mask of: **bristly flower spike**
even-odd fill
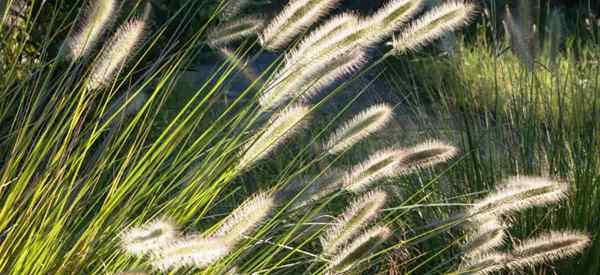
[[[343,274],[354,268],[359,263],[375,249],[384,242],[391,236],[391,230],[384,226],[376,226],[361,235],[347,246],[334,257],[328,268],[328,274]]]
[[[266,193],[259,193],[248,199],[241,205],[237,208],[229,215],[225,219],[218,229],[211,237],[220,239],[229,244],[234,244],[244,237],[244,235],[249,234],[262,223],[263,220],[269,216],[275,205],[274,197]]]
[[[136,255],[140,255],[152,253],[163,248],[178,237],[179,234],[175,223],[169,219],[161,218],[140,227],[133,227],[121,233],[120,238],[123,249],[129,253]]]
[[[586,234],[574,231],[558,231],[543,234],[537,237],[525,241],[520,245],[514,248],[512,253],[514,258],[507,266],[517,268],[524,268],[573,256],[582,252],[591,242],[590,237]]]
[[[467,241],[464,247],[465,258],[473,258],[490,253],[494,249],[500,246],[504,243],[504,239],[506,235],[506,230],[510,225],[506,222],[500,220],[500,218],[494,215],[488,215],[478,219],[473,223],[472,228],[466,236]]]
[[[469,216],[481,215],[494,214],[502,214],[520,210],[535,206],[542,206],[557,202],[565,198],[568,191],[568,184],[561,182],[555,182],[544,178],[536,177],[517,176],[509,178],[505,183],[497,188],[497,190],[487,196],[474,204],[468,211]]]
[[[407,149],[401,160],[399,165],[403,174],[413,173],[415,170],[428,168],[447,161],[456,156],[458,152],[457,148],[444,142],[436,140],[431,140],[424,142]]]
[[[362,19],[358,28],[361,34],[361,43],[368,45],[380,42],[384,39],[390,36],[418,13],[424,5],[425,0],[396,0],[388,3],[383,7],[375,12],[372,16]]]
[[[451,32],[467,24],[473,16],[475,9],[474,5],[456,1],[451,1],[443,4],[426,13],[425,15],[418,19],[393,40],[393,44],[394,50],[398,53],[403,53],[411,50],[416,51],[432,41],[439,38],[446,33]]]
[[[86,57],[95,47],[100,40],[106,29],[110,27],[115,18],[117,18],[117,0],[90,0],[84,9],[85,14],[82,18],[82,22],[80,22],[79,30],[67,38],[61,47],[59,54],[60,57],[64,58],[68,58],[72,60],[77,60]]]
[[[387,149],[381,150],[373,154],[366,160],[352,167],[345,180],[344,187],[347,191],[358,192],[365,190],[373,183],[384,178],[391,177],[398,175],[402,172],[398,167],[399,162],[406,153],[403,149],[393,149]]]
[[[299,131],[303,126],[308,117],[310,109],[307,105],[297,105],[288,108],[278,113],[274,114],[269,122],[268,122],[265,130],[255,136],[248,145],[244,153],[239,161],[238,170],[242,171],[248,168],[258,161],[266,157],[295,133]]]
[[[381,191],[371,191],[354,201],[332,226],[325,232],[321,240],[324,254],[331,255],[338,253],[340,248],[355,236],[373,220],[377,217],[379,211],[385,203],[387,196],[385,192]]]
[[[146,18],[133,19],[123,25],[103,48],[100,56],[93,65],[87,85],[88,89],[92,90],[107,87],[113,80],[115,75],[133,54],[143,37],[146,24]]]
[[[337,154],[345,150],[346,150],[375,132],[381,129],[392,118],[393,112],[393,108],[386,104],[376,104],[364,110],[355,116],[349,121],[345,122],[342,126],[338,128],[332,136],[328,138],[323,146],[323,150],[330,154]]]
[[[264,23],[264,19],[254,16],[247,16],[236,20],[226,22],[215,27],[207,35],[207,41],[210,46],[214,48],[223,47],[251,36],[258,34]]]
[[[190,267],[203,268],[225,257],[231,252],[232,248],[229,244],[221,240],[214,238],[200,238],[196,236],[189,236],[181,239],[178,239],[151,256],[151,265],[157,269],[163,271],[185,267]]]
[[[508,253],[492,252],[487,254],[477,256],[469,259],[459,267],[458,274],[464,274],[485,275],[499,271],[505,268],[507,263],[512,260],[513,257]]]
[[[304,31],[319,19],[333,9],[340,0],[291,0],[284,8],[265,28],[260,36],[260,40],[261,44],[265,49],[274,50],[285,48],[292,39],[299,34]]]

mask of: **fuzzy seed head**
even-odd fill
[[[504,269],[507,263],[512,260],[513,257],[510,254],[497,252],[492,252],[487,254],[477,256],[473,258],[468,259],[465,263],[463,263],[459,269],[460,274],[467,273],[465,274],[486,275]]]
[[[360,48],[355,48],[349,51],[338,51],[333,54],[321,56],[313,62],[309,64],[299,63],[289,66],[285,65],[283,69],[276,75],[259,99],[259,102],[264,110],[272,110],[299,96],[304,102],[308,100],[328,85],[341,78],[361,68],[366,63],[366,54],[364,50]]]
[[[520,245],[514,248],[513,254],[514,260],[509,263],[509,267],[522,268],[530,267],[538,264],[547,263],[564,258],[571,257],[580,253],[589,245],[591,241],[588,235],[580,232],[572,231],[553,231],[525,241]]]
[[[292,39],[315,23],[318,19],[325,15],[338,4],[340,0],[291,0],[284,8],[265,28],[259,38],[262,46],[269,50],[278,50],[286,47]]]
[[[342,250],[332,260],[328,269],[329,274],[341,274],[347,272],[356,266],[357,262],[360,262],[386,240],[391,236],[391,230],[384,226],[376,226],[361,235]]]
[[[271,213],[275,205],[274,198],[266,193],[260,193],[248,199],[228,216],[220,227],[211,237],[222,239],[233,244],[240,240],[244,235],[249,234],[263,222]]]
[[[424,4],[425,0],[396,0],[390,2],[380,9],[373,15],[364,19],[360,23],[359,28],[363,34],[362,36],[363,40],[362,43],[373,44],[381,41],[390,36],[418,13],[422,8]]]
[[[465,258],[472,258],[489,253],[494,249],[502,245],[506,236],[506,230],[510,225],[499,218],[492,215],[486,217],[475,222],[472,230],[467,235],[467,241],[464,247]]]
[[[146,23],[144,19],[133,19],[119,28],[107,44],[103,47],[102,52],[99,58],[92,66],[90,77],[86,87],[91,90],[102,88],[108,86],[113,80],[116,74],[126,62],[128,58],[132,56],[143,37]]]
[[[555,182],[544,178],[536,177],[517,176],[509,179],[495,191],[476,203],[469,209],[468,214],[472,216],[484,214],[495,214],[495,215],[513,212],[535,206],[545,206],[559,201],[567,197],[568,189],[568,184],[561,182]]]
[[[174,222],[169,219],[161,218],[142,226],[130,228],[122,233],[120,237],[122,246],[124,250],[131,254],[140,255],[152,253],[157,250],[161,249],[177,238],[178,232]]]
[[[403,53],[409,51],[415,51],[421,49],[422,47],[439,38],[446,33],[451,32],[467,24],[471,19],[475,12],[475,5],[456,1],[449,1],[433,9],[417,20],[409,27],[393,40],[393,48],[399,53]]]
[[[244,170],[248,168],[257,161],[266,157],[302,128],[310,110],[309,106],[301,105],[297,105],[288,108],[273,116],[271,120],[267,124],[267,128],[263,131],[255,136],[246,148],[245,152],[240,159],[238,169],[240,170]]]
[[[346,150],[375,132],[379,130],[389,122],[393,115],[393,108],[386,104],[376,104],[364,110],[345,123],[339,128],[335,132],[325,143],[322,149],[330,154],[337,154]]]
[[[207,41],[210,46],[214,48],[217,48],[225,46],[256,34],[262,29],[264,23],[264,19],[254,16],[246,16],[246,17],[221,24],[210,31],[207,35]]]
[[[71,60],[77,60],[86,57],[101,39],[106,29],[110,27],[117,16],[117,1],[113,0],[91,0],[85,9],[85,14],[82,19],[78,31],[67,38],[61,48],[59,55],[67,58]]]
[[[392,177],[397,175],[402,171],[398,169],[400,161],[406,155],[406,151],[401,149],[386,149],[377,152],[361,163],[352,167],[351,170],[347,176],[344,185],[345,189],[352,192],[359,192],[366,189],[375,182],[384,178]]]
[[[403,155],[400,166],[402,167],[403,173],[407,174],[419,169],[423,169],[431,167],[440,163],[446,162],[456,156],[458,152],[457,148],[443,142],[434,140],[430,140],[415,146],[407,150],[406,154]]]
[[[231,251],[232,247],[227,243],[221,240],[214,238],[210,238],[206,239],[195,236],[190,236],[185,238],[179,239],[171,243],[156,254],[152,256],[151,263],[155,268],[161,271],[164,271],[186,267],[190,267],[203,268],[211,264],[228,255]]]
[[[325,233],[321,241],[323,248],[323,253],[330,255],[336,254],[342,246],[359,233],[359,231],[366,227],[368,223],[376,218],[380,209],[385,203],[387,196],[385,192],[381,191],[371,191],[352,202],[350,206]]]

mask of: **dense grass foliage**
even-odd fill
[[[472,6],[453,1],[428,10],[420,0],[394,0],[366,15],[350,14],[332,18],[336,0],[290,1],[275,20],[246,14],[257,1],[199,1],[7,1],[3,0],[0,57],[0,274],[374,274],[484,274],[489,271],[573,274],[596,274],[600,255],[600,165],[597,93],[600,89],[599,48],[584,43],[568,44],[577,50],[554,49],[534,55],[534,65],[524,62],[513,42],[490,42],[485,32],[476,43],[450,42],[450,33],[470,21]],[[362,105],[372,86],[368,85],[340,102],[331,102],[357,79],[381,66],[385,70],[371,81],[385,81],[402,101]],[[189,83],[195,67],[209,51],[224,57],[200,85]],[[249,64],[266,49],[280,49],[280,57],[264,71],[255,72]],[[424,53],[413,53],[431,43],[455,50],[440,56],[427,47]],[[230,88],[243,76],[251,84],[231,97]],[[408,115],[417,126],[407,129],[400,116]]]

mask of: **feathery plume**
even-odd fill
[[[317,178],[313,176],[303,176],[301,179],[293,181],[281,190],[276,193],[275,197],[277,204],[281,204],[285,205],[292,200],[294,200],[288,208],[288,210],[294,210],[309,205],[330,194],[340,189],[344,178],[344,175],[342,171],[338,169],[332,169]]]
[[[484,275],[489,274],[503,269],[506,265],[512,258],[511,254],[497,252],[493,252],[488,254],[477,256],[468,260],[467,262],[463,263],[459,269],[460,274],[467,273],[467,274]]]
[[[118,30],[104,47],[98,60],[93,64],[89,81],[87,84],[87,88],[92,90],[95,89],[102,88],[110,84],[118,70],[124,65],[128,58],[132,56],[136,48],[142,39],[145,27],[145,18],[141,19],[133,19],[122,26]]]
[[[359,28],[361,33],[362,42],[371,45],[380,41],[390,36],[418,13],[422,8],[424,4],[425,0],[396,0],[390,2],[380,9],[376,11],[373,15],[361,20]]]
[[[458,149],[455,147],[440,141],[434,140],[429,140],[406,150],[406,152],[400,162],[401,169],[404,174],[412,173],[414,170],[428,168],[447,161],[454,157],[458,153]]]
[[[221,19],[226,20],[230,19],[241,14],[242,11],[248,6],[250,6],[251,2],[250,0],[229,0],[225,5],[225,7],[221,13],[220,14]]]
[[[451,32],[467,24],[470,20],[474,13],[475,9],[474,5],[456,1],[451,1],[441,5],[433,9],[417,20],[409,27],[393,40],[393,46],[396,52],[403,53],[411,50],[416,51],[432,41],[439,38],[446,33]]]
[[[260,193],[248,199],[236,209],[226,218],[218,229],[211,237],[221,239],[228,243],[234,243],[240,240],[244,235],[249,233],[259,226],[262,221],[270,214],[275,205],[274,198],[266,193]]]
[[[289,67],[286,65],[280,73],[278,73],[266,90],[259,99],[262,108],[266,110],[274,109],[282,105],[293,98],[300,97],[305,101],[309,99],[324,87],[343,77],[344,76],[357,70],[364,65],[366,58],[366,54],[362,48],[356,48],[350,51],[340,51],[330,55],[321,55],[319,59],[312,63],[299,66],[299,64]]]
[[[264,158],[282,144],[296,132],[301,129],[308,115],[310,108],[304,105],[297,105],[288,108],[277,114],[274,114],[270,121],[267,124],[267,128],[261,133],[257,134],[251,143],[250,142],[239,162],[238,169],[241,171],[247,169],[255,162]]]
[[[219,25],[212,29],[207,35],[207,43],[214,48],[222,47],[241,40],[247,37],[257,34],[264,24],[264,19],[254,16],[247,16],[236,20],[226,22]]]
[[[122,248],[129,253],[137,255],[147,254],[162,248],[177,238],[178,232],[174,222],[168,219],[161,218],[140,227],[133,227],[120,234]]]
[[[291,0],[277,16],[268,24],[259,37],[262,46],[269,50],[275,50],[283,48],[297,35],[304,31],[319,19],[330,11],[340,0]]]
[[[350,270],[365,257],[391,236],[391,232],[386,226],[377,226],[364,233],[351,243],[344,249],[333,259],[328,268],[329,273],[334,274],[339,274],[344,273]]]
[[[105,30],[110,27],[117,16],[117,1],[113,0],[93,0],[86,3],[85,14],[81,19],[79,30],[67,38],[61,47],[59,54],[59,56],[68,58],[72,60],[76,60],[87,56],[96,45],[101,38]]]
[[[378,212],[385,203],[387,196],[385,192],[381,191],[372,191],[357,199],[350,205],[332,226],[328,228],[321,240],[324,254],[333,255],[337,253],[341,247],[345,244],[361,230],[371,221],[377,217]]]
[[[509,226],[509,224],[500,220],[497,216],[489,215],[479,219],[475,222],[473,230],[467,234],[467,241],[464,247],[465,255],[466,258],[472,258],[489,253],[493,249],[503,244],[506,234],[506,230]]]
[[[537,264],[544,263],[573,256],[579,253],[589,245],[591,241],[587,234],[574,231],[564,231],[560,232],[556,231],[543,234],[537,237],[525,241],[520,245],[514,248],[513,253],[514,259],[508,264],[510,267],[523,268],[533,266]]]
[[[520,176],[509,178],[504,184],[498,187],[496,191],[477,202],[467,211],[470,216],[485,214],[501,214],[516,211],[534,206],[541,206],[550,204],[561,200],[566,197],[568,190],[568,184],[561,182],[554,182],[544,178],[536,177],[531,177]]]
[[[210,238],[206,239],[195,236],[191,236],[173,242],[159,251],[158,253],[152,256],[151,265],[159,270],[164,271],[185,267],[193,267],[202,268],[211,264],[228,255],[231,251],[232,247],[227,243],[215,238]]]
[[[378,131],[380,129],[392,118],[393,112],[393,108],[386,104],[376,104],[364,110],[345,123],[335,131],[335,133],[329,138],[327,140],[323,146],[323,150],[330,154],[336,154],[348,149],[374,132]]]
[[[348,35],[358,23],[358,19],[354,13],[344,13],[343,14],[335,16],[327,21],[309,34],[309,35],[300,42],[298,46],[291,50],[286,55],[286,65],[293,65],[298,63],[302,59],[308,57],[314,57],[323,53],[321,49],[338,41],[340,37],[344,37]]]
[[[401,172],[398,168],[399,161],[401,160],[406,153],[405,150],[399,149],[387,149],[376,152],[366,160],[359,164],[353,166],[345,181],[344,186],[345,189],[352,192],[359,192],[365,189],[374,182],[387,177],[392,177],[397,175]]]

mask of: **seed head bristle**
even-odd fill
[[[72,60],[77,60],[85,57],[94,49],[104,33],[112,24],[114,19],[118,17],[117,10],[117,1],[113,0],[95,0],[93,1],[89,1],[84,9],[84,14],[81,18],[81,22],[79,22],[79,30],[67,38],[61,47],[59,56],[71,59]]]
[[[440,141],[430,140],[415,146],[407,150],[406,154],[404,154],[400,164],[401,168],[405,174],[410,173],[416,170],[428,168],[451,159],[458,154],[458,149],[455,147]]]
[[[126,252],[137,255],[149,254],[164,247],[177,238],[179,234],[176,225],[172,220],[165,218],[161,218],[139,227],[134,227],[124,231],[120,234],[121,245]]]
[[[334,257],[328,268],[329,274],[342,274],[352,269],[375,249],[391,236],[391,230],[384,226],[376,226],[361,235],[347,246]]]
[[[151,257],[151,265],[157,269],[163,271],[186,267],[190,267],[203,268],[213,263],[226,256],[230,253],[232,248],[227,242],[214,238],[200,238],[196,236],[187,236],[189,237],[179,239],[171,243],[167,246]]]
[[[318,19],[327,14],[331,9],[335,7],[340,0],[291,0],[284,8],[265,28],[259,38],[262,46],[267,49],[274,50],[285,48],[292,39],[315,23]]]
[[[266,193],[260,193],[248,199],[241,205],[237,208],[227,217],[219,228],[211,237],[221,239],[229,243],[235,243],[241,239],[244,235],[249,234],[263,222],[270,214],[275,206],[275,202],[272,196]]]
[[[316,56],[323,53],[321,49],[327,46],[331,46],[331,43],[335,43],[341,35],[349,33],[358,23],[358,19],[354,13],[343,13],[328,20],[315,30],[309,33],[309,35],[300,42],[298,46],[291,50],[286,55],[286,65],[297,65],[302,59],[306,60],[312,58],[316,61]]]
[[[497,252],[492,252],[487,254],[477,256],[469,259],[464,263],[463,263],[459,269],[459,274],[467,274],[484,275],[499,271],[505,268],[507,263],[513,258],[510,254]]]
[[[274,109],[295,98],[300,97],[305,101],[318,93],[323,88],[336,80],[357,70],[363,66],[366,61],[366,54],[362,48],[356,48],[350,51],[340,51],[330,55],[324,55],[314,62],[310,64],[306,64],[301,66],[297,65],[289,67],[285,66],[273,79],[259,99],[262,108],[266,110]]]
[[[464,246],[464,253],[466,258],[472,258],[489,253],[494,249],[500,246],[504,243],[504,239],[506,235],[506,230],[509,226],[509,224],[490,214],[488,217],[478,220],[474,225],[472,230],[467,234],[466,243]]]
[[[248,145],[244,151],[244,153],[240,159],[238,167],[240,171],[244,170],[250,167],[258,161],[266,157],[277,148],[302,128],[308,118],[308,114],[310,110],[309,106],[301,105],[297,105],[288,108],[272,116],[271,120],[267,124],[266,129],[261,133],[257,133],[256,135]]]
[[[510,178],[494,192],[477,202],[470,208],[468,212],[471,216],[487,214],[502,214],[517,211],[535,206],[542,206],[557,202],[565,198],[568,191],[568,184],[561,182],[555,182],[544,178],[534,177],[517,176]]]
[[[369,186],[375,182],[384,178],[396,176],[402,172],[398,165],[401,159],[406,155],[406,151],[402,149],[384,149],[373,154],[366,160],[352,167],[344,183],[344,189],[353,192],[359,192],[366,189]]]
[[[133,54],[143,37],[145,26],[145,19],[133,19],[123,25],[118,30],[103,48],[100,57],[92,66],[87,88],[91,90],[105,87],[109,85],[118,71]]]
[[[538,264],[545,263],[573,256],[582,252],[591,242],[590,237],[586,234],[575,231],[553,231],[525,241],[520,245],[514,248],[513,253],[514,259],[508,265],[514,268],[524,268],[533,266]]]
[[[373,15],[363,19],[361,21],[358,28],[362,30],[363,43],[371,44],[380,42],[384,39],[390,36],[418,13],[422,8],[424,4],[425,0],[396,0],[390,2],[378,10]]]
[[[299,179],[292,182],[285,187],[276,194],[276,199],[279,204],[286,204],[293,200],[292,204],[287,208],[290,210],[294,210],[311,204],[326,196],[335,192],[341,188],[344,177],[344,175],[342,171],[338,169],[332,169],[317,178],[313,176],[304,176]]]
[[[364,110],[345,123],[335,131],[335,133],[329,138],[327,140],[323,146],[323,150],[330,154],[336,154],[346,150],[375,132],[381,129],[392,118],[393,112],[393,108],[386,104],[376,104]]]
[[[446,33],[451,32],[467,24],[473,16],[475,9],[474,5],[456,1],[449,1],[433,9],[417,20],[409,27],[394,39],[393,44],[394,49],[399,53],[403,53],[411,50],[414,51],[418,50],[432,41],[437,39]]]
[[[207,35],[207,41],[210,46],[214,48],[222,47],[241,40],[248,37],[255,35],[262,29],[264,22],[262,18],[254,16],[246,16],[239,19],[222,23],[211,30]]]
[[[387,196],[385,192],[381,191],[372,191],[357,199],[349,206],[333,225],[329,227],[322,237],[321,241],[323,248],[323,253],[329,255],[333,255],[339,252],[340,247],[344,246],[348,241],[359,233],[359,231],[366,227],[368,223],[376,218],[380,209],[385,203]]]

